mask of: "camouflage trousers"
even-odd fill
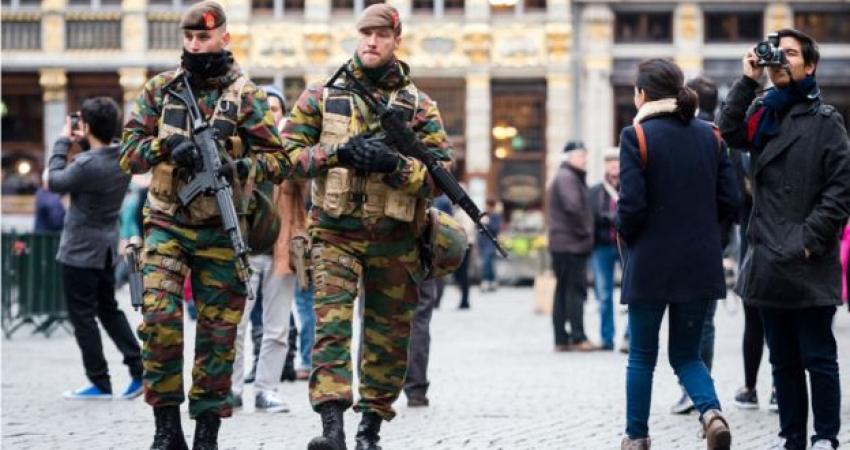
[[[358,281],[362,279],[364,291],[363,296],[362,340],[359,360],[360,399],[354,407],[355,411],[376,413],[387,421],[396,416],[391,404],[398,398],[403,385],[407,365],[410,324],[418,299],[417,283],[421,280],[421,266],[416,241],[408,232],[394,236],[385,236],[372,240],[352,238],[351,233],[322,230],[317,232],[313,229],[311,255],[313,267],[314,305],[316,316],[315,342],[312,354],[313,368],[309,383],[310,402],[315,410],[323,403],[330,401],[341,402],[347,407],[353,404],[351,346],[354,302],[358,295]]]
[[[143,264],[144,283],[143,322],[139,327],[138,333],[142,343],[145,401],[153,407],[178,405],[184,401],[183,374],[183,325],[184,321],[183,294],[184,279],[189,273],[197,315],[194,366],[192,372],[192,385],[189,391],[189,411],[192,418],[208,412],[226,418],[232,414],[233,398],[230,392],[236,330],[244,308],[246,292],[244,285],[238,280],[234,262],[234,253],[227,235],[218,227],[191,228],[151,218],[146,224],[145,248]]]

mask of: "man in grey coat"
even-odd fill
[[[140,347],[123,312],[118,307],[114,293],[115,288],[114,267],[117,260],[118,228],[119,211],[129,183],[129,177],[119,169],[120,147],[111,143],[120,127],[121,119],[119,107],[111,98],[99,97],[84,101],[81,109],[78,126],[72,127],[72,120],[68,120],[61,136],[56,142],[48,164],[47,185],[52,192],[70,194],[71,200],[61,237],[57,259],[61,264],[69,317],[74,329],[74,334],[81,351],[86,374],[92,385],[62,394],[66,399],[112,399],[111,383],[96,318],[119,349],[130,371],[131,381],[119,398],[133,399],[143,393],[141,380],[143,370]],[[88,144],[89,150],[79,154],[72,163],[68,164],[68,152],[75,142]]]
[[[582,142],[569,142],[565,147],[565,160],[558,170],[548,192],[548,243],[556,279],[556,288],[552,313],[555,342],[555,351],[589,351],[598,350],[599,346],[592,344],[585,335],[583,321],[583,306],[587,295],[586,276],[587,261],[593,247],[593,221],[592,208],[585,179],[586,175],[587,151]],[[568,321],[570,325],[570,332],[566,331],[565,326]]]

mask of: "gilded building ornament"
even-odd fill
[[[677,9],[677,32],[679,37],[685,40],[690,41],[698,38],[698,28],[699,12],[697,6],[694,4],[680,4]]]
[[[546,49],[548,58],[550,62],[566,62],[570,49],[570,43],[572,36],[572,31],[569,24],[557,23],[551,23],[546,25]]]
[[[322,64],[326,62],[331,52],[331,38],[330,34],[326,28],[314,28],[305,28],[303,36],[303,41],[304,51],[307,58],[312,64]]]
[[[65,70],[61,68],[46,68],[40,70],[39,83],[43,90],[43,102],[64,102],[66,99],[66,94],[67,78]]]
[[[122,68],[118,70],[119,76],[119,83],[123,90],[123,97],[125,102],[127,103],[135,101],[140,95],[147,80],[147,70],[143,67],[133,67],[129,68]]]
[[[482,24],[471,24],[464,27],[463,36],[463,42],[462,47],[470,62],[474,64],[481,64],[489,62],[492,43],[492,38],[486,25]]]

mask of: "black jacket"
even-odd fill
[[[589,197],[593,213],[594,235],[594,246],[616,245],[616,243],[612,238],[611,230],[614,226],[614,221],[616,214],[616,208],[611,201],[611,197],[601,181],[589,189]]]
[[[725,150],[709,124],[695,118],[686,124],[674,116],[667,114],[646,119],[641,123],[647,140],[647,168],[641,167],[635,130],[631,125],[623,130],[620,139],[620,194],[616,221],[618,232],[628,246],[628,256],[625,263],[621,303],[671,303],[724,298],[726,293],[722,257],[720,221],[735,214],[740,201],[735,176]]]
[[[743,76],[731,89],[722,108],[719,123],[724,138],[733,147],[751,150],[753,170],[753,190],[754,202],[747,233],[749,244],[736,290],[749,305],[764,307],[799,308],[841,304],[841,271],[839,259],[839,234],[850,212],[850,143],[840,115],[835,109],[817,99],[796,104],[781,120],[779,134],[767,142],[762,150],[752,149],[747,136],[747,119],[762,102],[756,99],[757,82]],[[809,259],[805,257],[804,248],[811,252]]]

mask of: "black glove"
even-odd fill
[[[234,175],[240,180],[246,180],[250,174],[251,162],[250,158],[239,158],[241,159],[231,160],[222,165],[219,172],[222,175],[232,184],[233,183]]]
[[[179,144],[171,150],[171,163],[178,167],[183,167],[189,169],[194,169],[197,164],[198,158],[198,149],[195,145],[195,143],[187,139]]]
[[[390,173],[396,170],[399,164],[400,158],[397,152],[391,148],[382,139],[365,139],[359,147],[355,157],[355,165],[363,167],[366,172],[383,173]]]
[[[359,135],[352,138],[337,149],[337,154],[340,164],[351,167],[360,172],[389,173],[394,171],[398,166],[400,156],[381,139],[375,138],[366,138]]]

